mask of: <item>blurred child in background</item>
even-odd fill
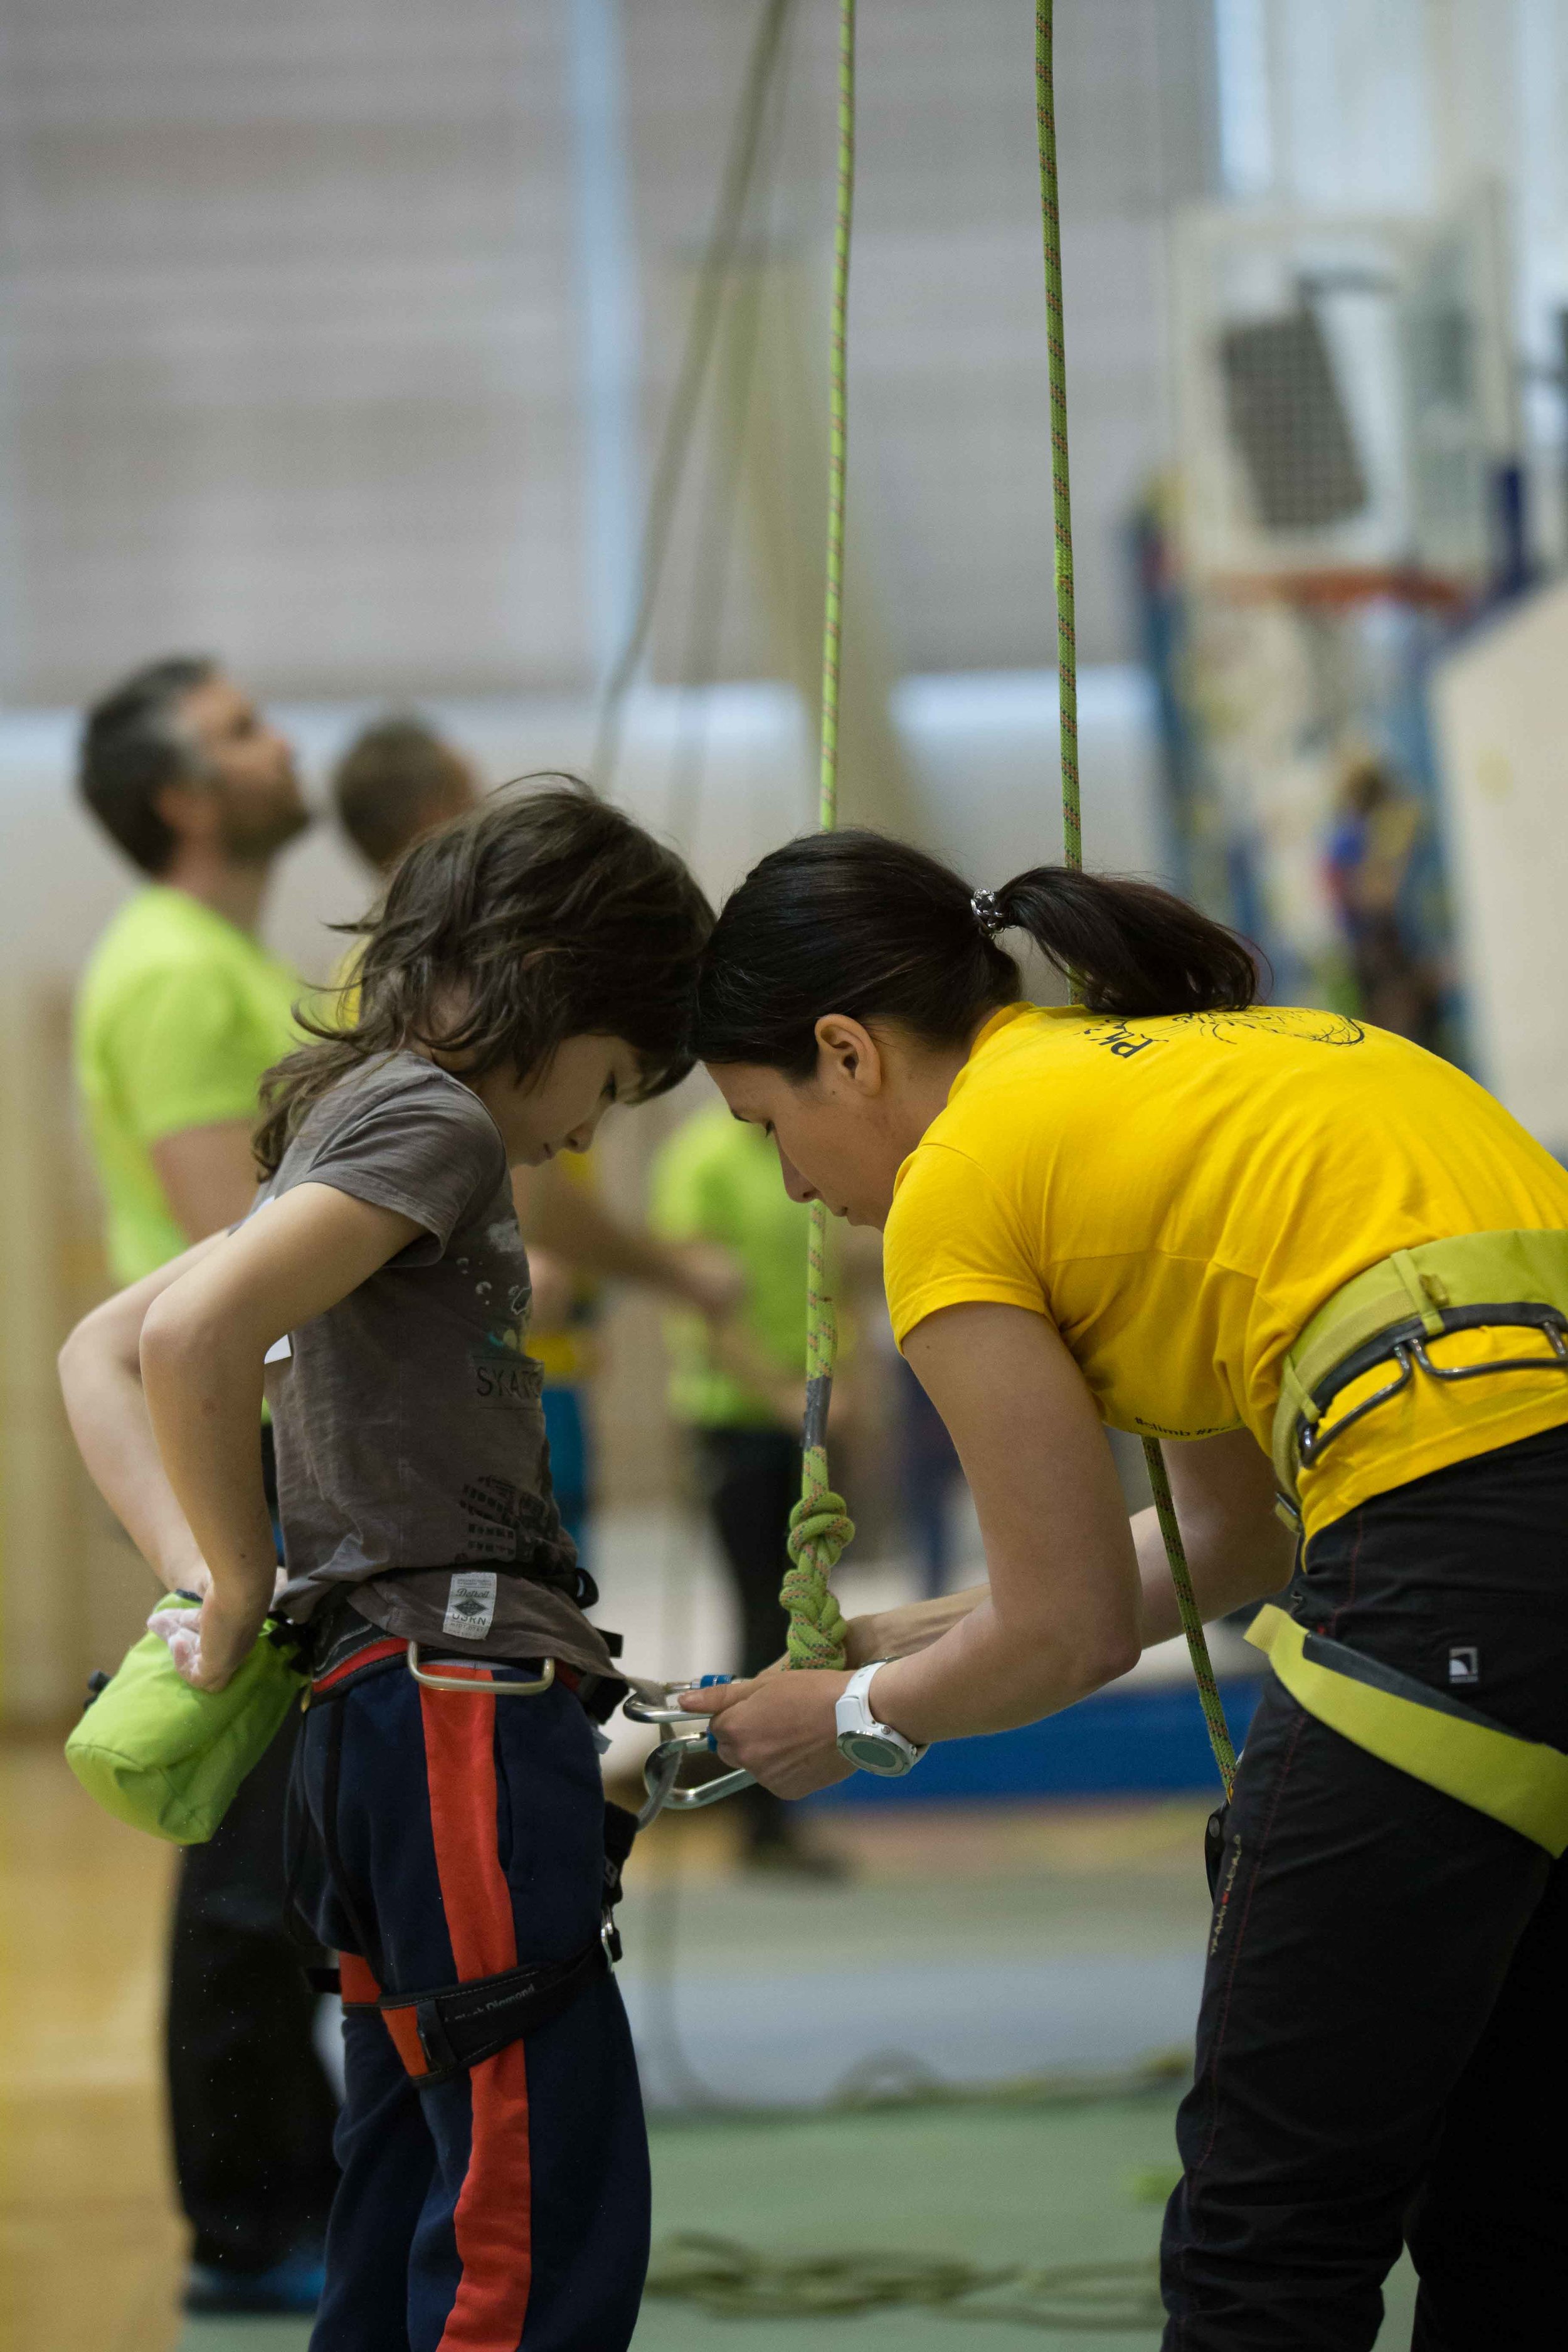
[[[529,1329],[529,1352],[543,1368],[542,1402],[555,1499],[564,1527],[584,1553],[595,1488],[595,1456],[589,1392],[596,1363],[595,1328],[605,1281],[620,1280],[649,1287],[702,1315],[724,1313],[740,1294],[733,1263],[712,1247],[673,1245],[608,1211],[600,1200],[596,1160],[592,1153],[513,1171],[513,1195],[532,1271],[534,1307]],[[484,788],[468,757],[416,714],[392,713],[367,725],[341,756],[332,772],[331,799],[343,832],[369,866],[384,878],[417,838],[479,803]]]
[[[779,1604],[789,1513],[800,1494],[805,1318],[805,1282],[809,1211],[784,1192],[772,1140],[761,1129],[738,1123],[721,1101],[693,1115],[660,1149],[653,1167],[651,1222],[674,1242],[721,1244],[744,1270],[744,1299],[726,1318],[705,1321],[690,1315],[669,1318],[670,1402],[675,1418],[692,1433],[700,1480],[741,1613],[741,1674],[756,1675],[781,1654],[786,1623]],[[795,1810],[759,1785],[733,1801],[743,1822],[747,1859],[760,1866],[820,1871],[826,1864],[800,1842]]]

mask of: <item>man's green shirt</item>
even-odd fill
[[[739,1123],[721,1103],[696,1114],[661,1148],[653,1170],[651,1219],[656,1230],[673,1240],[704,1239],[725,1244],[746,1272],[748,1289],[739,1318],[781,1373],[804,1376],[806,1320],[805,1289],[809,1212],[785,1193],[774,1145],[761,1128]],[[711,1362],[703,1319],[694,1314],[670,1317],[668,1328],[673,1362],[669,1402],[678,1419],[700,1427],[763,1427],[775,1425],[775,1410]]]
[[[107,1207],[107,1244],[111,1271],[121,1285],[139,1279],[188,1246],[187,1237],[173,1216],[149,1152],[152,1145],[185,1129],[257,1117],[260,1077],[300,1042],[292,1006],[304,992],[299,977],[239,928],[182,891],[155,884],[140,891],[110,923],[89,961],[77,998],[74,1060]]]

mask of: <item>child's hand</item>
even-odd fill
[[[199,1612],[165,1604],[150,1616],[147,1628],[166,1641],[180,1677],[194,1688],[216,1692],[225,1687],[256,1643],[266,1615],[248,1609],[235,1611],[210,1588]]]

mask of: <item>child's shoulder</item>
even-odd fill
[[[422,1055],[405,1048],[377,1055],[345,1073],[310,1105],[290,1141],[285,1162],[314,1161],[352,1141],[361,1148],[378,1137],[390,1150],[413,1144],[416,1130],[427,1137],[433,1129],[449,1139],[452,1147],[504,1160],[504,1149],[489,1111],[471,1089]]]

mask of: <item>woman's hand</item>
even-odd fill
[[[818,1670],[769,1671],[765,1675],[682,1694],[679,1703],[689,1713],[711,1716],[719,1752],[729,1763],[745,1768],[764,1787],[784,1798],[799,1798],[846,1778],[853,1769],[837,1751],[835,1706],[850,1679],[847,1674]]]

